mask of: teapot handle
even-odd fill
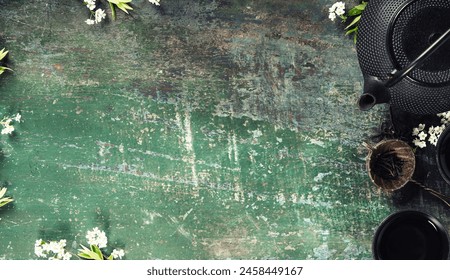
[[[450,28],[435,41],[412,62],[404,68],[400,70],[395,69],[390,73],[391,77],[386,81],[385,86],[388,88],[393,86],[403,79],[407,74],[416,68],[420,66],[436,51],[444,44],[450,39]]]

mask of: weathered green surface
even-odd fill
[[[0,107],[3,114],[21,112],[24,120],[13,137],[2,136],[2,149],[5,154],[1,161],[0,179],[8,185],[8,194],[16,199],[13,206],[0,210],[0,259],[32,259],[35,239],[66,239],[73,252],[84,243],[86,231],[96,226],[106,231],[112,246],[124,248],[129,259],[370,259],[372,235],[379,222],[396,209],[388,196],[374,189],[366,174],[364,164],[365,152],[361,145],[384,118],[383,108],[361,113],[354,104],[361,90],[361,77],[352,40],[344,37],[342,28],[326,19],[330,1],[209,1],[163,0],[161,10],[144,1],[134,1],[136,10],[130,18],[118,12],[118,20],[94,27],[86,25],[87,11],[78,1],[0,1],[0,44],[10,50],[9,64],[14,73],[0,77]],[[433,214],[444,213],[445,209],[434,201]]]

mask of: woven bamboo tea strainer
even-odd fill
[[[416,164],[415,155],[411,147],[406,142],[396,139],[384,140],[378,143],[374,147],[364,142],[364,146],[368,149],[368,154],[366,158],[366,167],[371,181],[380,189],[389,193],[400,189],[410,182],[411,182],[428,192],[442,201],[448,206],[450,207],[450,197],[444,195],[434,190],[427,187],[413,179]]]

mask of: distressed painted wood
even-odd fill
[[[0,46],[10,50],[8,65],[15,71],[0,78],[0,107],[3,114],[21,112],[23,120],[13,137],[2,136],[0,178],[16,201],[12,206],[0,210],[0,259],[35,259],[33,248],[36,239],[66,239],[73,253],[85,241],[86,231],[97,226],[106,231],[111,246],[124,248],[129,259],[370,259],[372,236],[380,221],[399,208],[422,207],[449,222],[447,211],[436,201],[419,196],[399,206],[387,195],[376,190],[368,179],[363,162],[366,152],[362,146],[385,118],[385,107],[361,113],[354,103],[363,85],[352,40],[343,35],[342,26],[327,20],[328,1],[319,0],[297,1],[235,1],[163,0],[161,9],[137,0],[131,17],[118,12],[118,19],[96,26],[86,26],[87,11],[79,1],[24,0],[18,1],[0,0]]]

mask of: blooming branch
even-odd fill
[[[97,0],[83,0],[83,4],[89,9],[90,13],[90,18],[85,21],[87,25],[92,25],[100,23],[106,18],[106,14],[104,9],[97,8]],[[124,12],[128,14],[130,10],[133,10],[132,6],[130,6],[132,0],[107,0],[108,3],[111,10],[112,19],[115,20],[116,18],[116,8],[118,8]],[[149,2],[155,5],[160,6],[160,0],[149,0]]]
[[[345,16],[345,3],[341,2],[335,2],[329,9],[329,19],[333,21],[338,17],[345,21],[347,19]]]
[[[108,247],[107,246],[107,242],[108,240],[104,231],[100,231],[96,226],[95,228],[87,232],[86,237],[89,247],[82,245],[78,252],[77,256],[82,259],[91,260],[108,260],[121,259],[124,257],[125,253],[123,249],[114,249],[108,258],[101,249]],[[72,258],[72,254],[65,251],[66,241],[63,239],[58,242],[54,241],[46,242],[40,239],[35,242],[35,255],[40,258],[47,258],[50,260],[68,260]]]
[[[149,0],[149,2],[155,5],[160,6],[160,0]]]
[[[96,227],[92,230],[87,232],[86,239],[88,240],[88,244],[97,246],[99,248],[105,248],[107,245],[107,238],[105,232],[99,230],[98,227]]]
[[[355,43],[356,43],[357,34],[358,30],[358,25],[361,19],[361,16],[366,7],[368,2],[362,1],[361,4],[357,5],[351,9],[346,13],[345,10],[345,2],[337,2],[332,5],[328,10],[329,14],[328,16],[331,21],[335,21],[335,19],[339,17],[344,23],[350,18],[354,19],[344,29],[347,30],[346,35],[353,34]]]
[[[48,260],[70,260],[72,256],[72,254],[68,252],[65,251],[66,241],[65,239],[61,239],[60,241],[56,242],[57,241],[46,242],[41,239],[35,241],[35,248],[34,253],[35,251],[36,256],[43,258],[48,258]]]
[[[442,133],[450,122],[450,111],[446,112],[437,114],[437,116],[441,118],[441,125],[437,126],[430,126],[427,132],[425,124],[419,124],[418,127],[413,128],[412,135],[415,137],[412,142],[416,147],[420,148],[424,148],[427,146],[427,142],[432,145],[436,146],[439,138]]]
[[[21,116],[19,113],[14,117],[5,117],[1,120],[0,121],[0,125],[3,127],[1,131],[1,134],[12,134],[12,133],[15,129],[16,128],[12,125],[13,121],[15,121],[19,123],[21,122]]]

